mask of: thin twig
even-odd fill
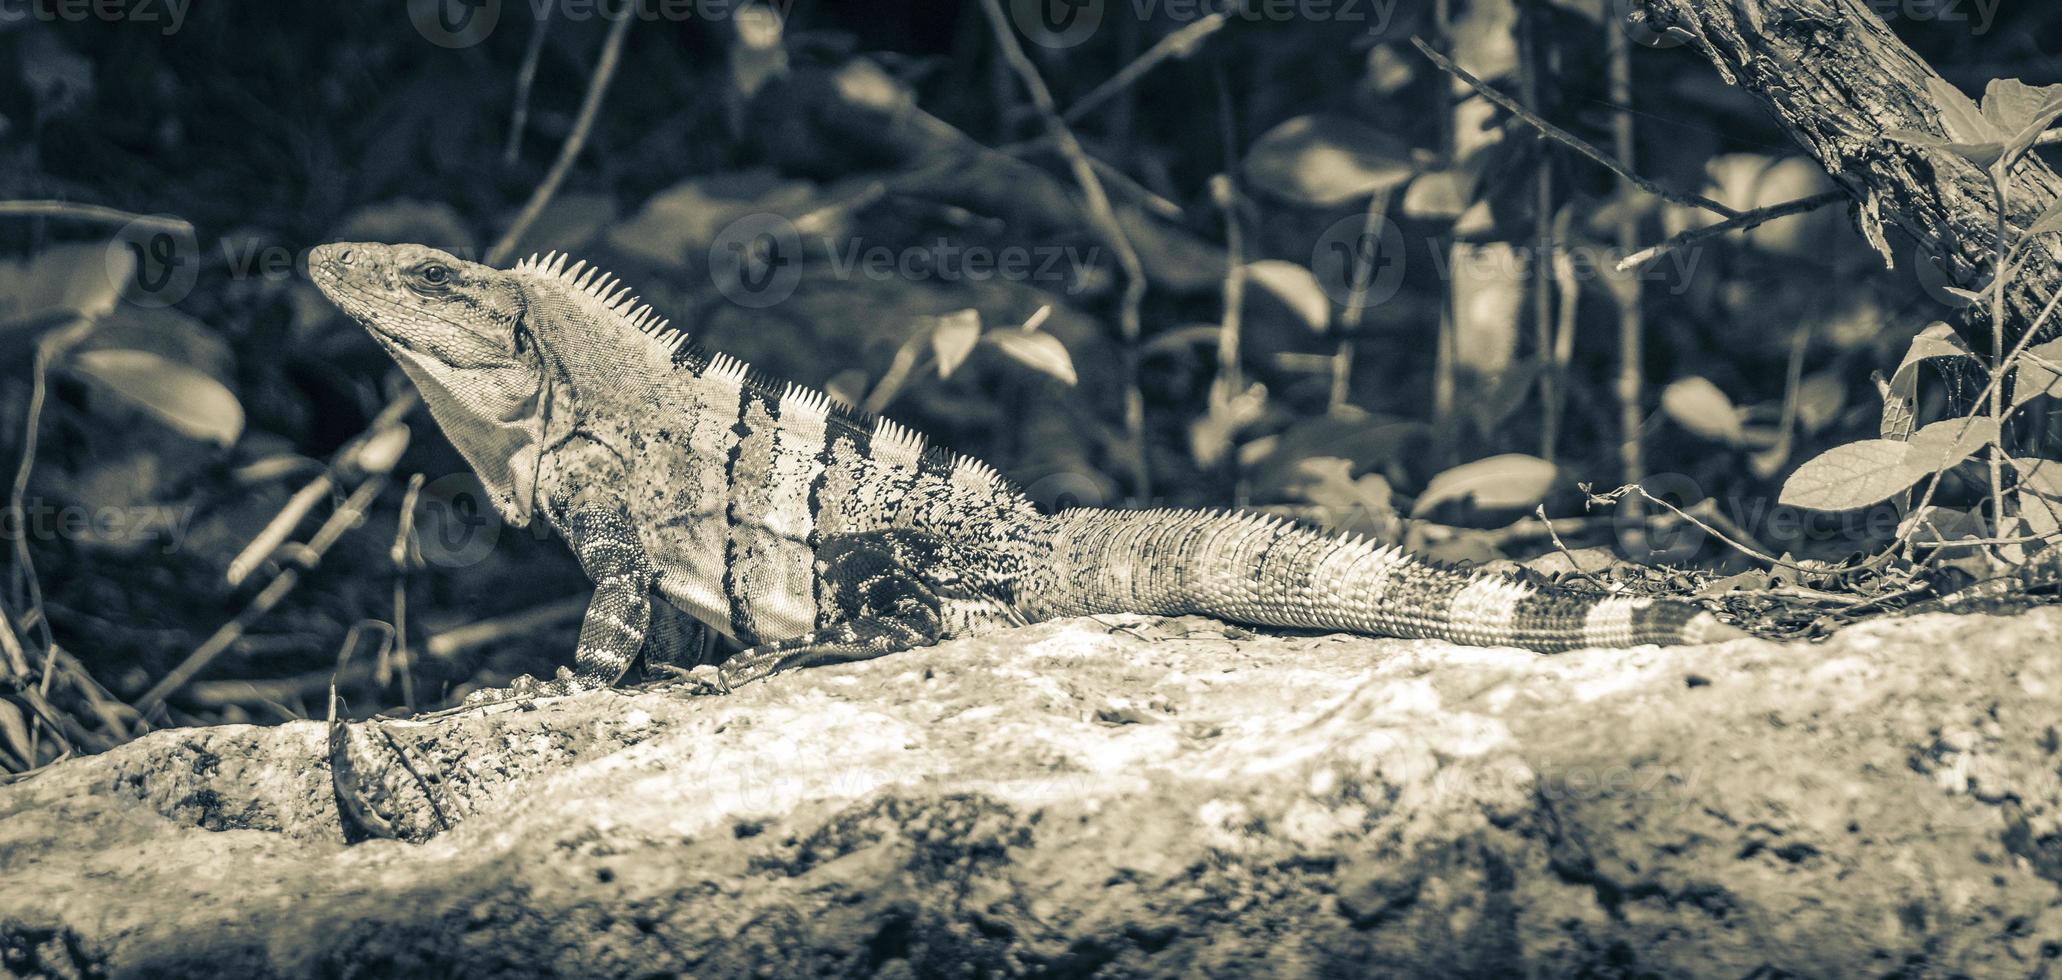
[[[1226,403],[1245,392],[1241,356],[1241,336],[1246,285],[1244,231],[1240,218],[1242,196],[1239,189],[1235,166],[1239,152],[1229,83],[1222,65],[1212,65],[1211,75],[1224,171],[1208,181],[1211,196],[1223,215],[1225,227],[1226,270],[1221,289],[1222,307],[1218,346],[1218,383]],[[1237,470],[1236,455],[1228,454],[1227,458]]]
[[[416,473],[410,476],[398,519],[395,539],[390,551],[390,560],[394,567],[393,599],[394,663],[399,672],[404,706],[412,712],[415,708],[412,658],[407,639],[407,598],[409,578],[418,561],[415,537],[415,511],[424,483],[424,474]],[[379,671],[384,674],[386,666],[384,659]]]
[[[1428,46],[1421,39],[1413,37],[1412,42],[1440,68],[1459,78],[1479,93],[1547,136],[1567,145],[1626,180],[1657,196],[1681,205],[1700,208],[1731,218],[1740,215],[1737,210],[1698,194],[1676,191],[1637,175],[1609,154],[1550,123],[1477,78]]]
[[[1551,154],[1540,153],[1533,173],[1534,253],[1531,260],[1534,346],[1541,365],[1536,382],[1543,411],[1540,438],[1540,457],[1552,463],[1558,436],[1558,418],[1546,407],[1555,404],[1557,377],[1548,365],[1554,339],[1554,312],[1552,308],[1555,286],[1552,271],[1553,160]],[[1523,103],[1533,108],[1544,107],[1541,79],[1545,54],[1537,30],[1542,0],[1524,0],[1519,13],[1517,54]]]
[[[1664,255],[1701,240],[1735,231],[1750,229],[1775,219],[1809,212],[1849,198],[1845,191],[1833,190],[1749,211],[1711,225],[1687,230],[1657,244],[1626,255],[1616,265],[1617,272],[1637,269]]]
[[[24,649],[4,605],[0,605],[0,656],[4,656],[4,666],[8,672],[5,676],[9,678],[16,678],[25,682],[29,675],[29,667]]]
[[[287,597],[298,583],[304,570],[312,570],[341,536],[362,522],[366,512],[387,480],[385,474],[374,474],[356,488],[303,549],[296,565],[285,568],[236,616],[222,626],[167,675],[133,703],[137,712],[146,719],[171,695],[239,639],[247,629]]]
[[[636,18],[626,13],[612,23],[572,128],[554,163],[502,237],[484,258],[484,265],[497,266],[507,259],[517,243],[555,195],[587,140],[601,104],[618,65],[629,26]]]
[[[182,219],[153,215],[144,215],[99,205],[53,200],[22,200],[18,201],[0,201],[0,217],[52,217],[108,224],[148,226],[165,230],[178,235],[189,236],[194,234],[194,226]]]
[[[1469,286],[1463,276],[1447,276],[1440,293],[1433,354],[1432,414],[1435,431],[1450,434],[1456,408],[1460,351],[1458,347],[1458,318],[1463,290]],[[1447,85],[1435,86],[1436,151],[1443,166],[1455,166],[1459,103],[1447,97]],[[1432,16],[1436,42],[1443,48],[1453,44],[1451,0],[1434,0]],[[1457,266],[1463,246],[1458,235],[1450,234],[1432,243],[1432,248],[1445,250],[1447,269]],[[1443,437],[1438,440],[1442,456],[1437,465],[1451,465],[1456,438]],[[1422,41],[1420,47],[1435,58],[1444,57]]]
[[[1125,401],[1124,420],[1135,493],[1150,497],[1150,478],[1144,455],[1144,405],[1137,377],[1137,346],[1142,335],[1142,306],[1147,284],[1142,264],[1115,212],[1090,159],[1058,111],[1051,94],[1038,71],[1018,41],[998,0],[981,0],[997,44],[1005,62],[1019,77],[1081,188],[1091,223],[1098,227],[1107,244],[1112,248],[1126,279],[1120,313]]]
[[[1569,568],[1577,575],[1606,591],[1611,591],[1611,584],[1598,578],[1595,574],[1583,568],[1581,562],[1561,539],[1546,511],[1542,504],[1535,507],[1535,512],[1538,522],[1557,550],[1568,562]],[[1506,531],[1525,522],[1521,521],[1509,526]]]
[[[1128,88],[1149,72],[1172,57],[1192,55],[1201,43],[1228,23],[1233,13],[1243,5],[1238,0],[1234,0],[1225,10],[1206,15],[1164,37],[1141,55],[1067,108],[1060,118],[1070,124],[1077,122],[1112,97]]]
[[[334,470],[325,470],[293,495],[287,503],[229,563],[225,575],[227,586],[239,589],[251,573],[255,571],[283,545],[302,520],[320,503],[327,498],[334,487]]]
[[[577,595],[536,606],[508,616],[477,622],[432,635],[425,642],[425,654],[434,660],[446,659],[471,649],[500,641],[509,637],[533,634],[539,630],[579,619],[589,603],[589,596]]]
[[[511,124],[503,156],[503,166],[512,166],[518,162],[522,135],[527,131],[531,92],[541,58],[541,52],[552,22],[551,17],[555,4],[544,4],[539,6],[533,29],[528,41],[523,61],[518,71]]]
[[[1644,478],[1641,401],[1644,385],[1644,322],[1640,278],[1633,277],[1612,293],[1618,305],[1618,370],[1614,387],[1619,409],[1621,479],[1630,483]],[[1633,98],[1629,38],[1624,31],[1607,29],[1609,91],[1611,99],[1629,107]],[[1632,114],[1618,112],[1612,119],[1613,150],[1624,165],[1618,186],[1622,204],[1631,199],[1631,188],[1641,181],[1631,170],[1635,145]],[[1632,249],[1638,237],[1638,218],[1632,207],[1619,207],[1614,238],[1619,249]],[[1637,503],[1629,509],[1637,518],[1643,514]]]
[[[1089,158],[1098,175],[1109,182],[1110,186],[1126,195],[1153,212],[1170,220],[1180,220],[1187,214],[1179,204],[1149,189],[1113,165],[1091,154]],[[1041,152],[1058,149],[1056,142],[1049,137],[1040,137],[1002,145],[989,152],[1001,153],[1015,159]]]
[[[1732,524],[1714,511],[1710,523],[1662,498],[1647,491],[1640,484],[1632,483],[1603,494],[1589,493],[1591,504],[1617,504],[1624,497],[1635,494],[1647,501],[1660,506],[1739,552],[1767,564],[1822,575],[1829,575],[1851,570],[1829,567],[1809,566],[1778,559],[1744,540],[1751,538],[1735,526],[1731,529],[1737,533],[1737,537],[1719,529],[1715,524]]]
[[[1385,188],[1372,194],[1363,215],[1360,237],[1351,253],[1354,259],[1347,301],[1340,317],[1340,337],[1332,357],[1331,387],[1328,396],[1328,412],[1337,412],[1349,402],[1352,366],[1357,346],[1353,338],[1360,329],[1367,307],[1367,297],[1372,284],[1376,250],[1380,247],[1380,233],[1393,193],[1393,188]]]
[[[1979,405],[1986,403],[1997,389],[2008,372],[2006,368],[2018,361],[2041,327],[2062,303],[2062,290],[2057,290],[2019,339],[2011,352],[2005,356],[2002,363],[1994,366],[1987,384],[1975,401]],[[1945,466],[1933,471],[1917,503],[1911,510],[1912,515],[1923,514],[1933,499],[1947,471],[1954,467]],[[1890,549],[1886,549],[1886,555],[1908,543],[1921,522],[1914,519],[1893,541]],[[1964,418],[1950,445],[1959,444],[1978,417],[1972,409],[1972,414]],[[2001,284],[1993,282],[1993,288],[2001,288]]]
[[[21,533],[14,535],[15,566],[13,584],[15,603],[33,618],[41,645],[48,651],[55,646],[28,542],[25,500],[38,450],[41,415],[48,394],[50,370],[57,359],[89,332],[93,324],[91,319],[81,317],[46,335],[38,342],[32,368],[31,392],[26,412],[21,454],[8,499],[8,511]]]
[[[1243,237],[1239,217],[1238,193],[1229,175],[1219,175],[1211,180],[1212,194],[1224,215],[1227,253],[1226,271],[1221,288],[1222,308],[1217,347],[1217,384],[1228,402],[1246,390],[1242,374],[1240,335],[1242,326],[1243,300],[1246,285]]]
[[[1972,538],[1940,539],[1925,541],[1915,541],[1912,546],[1929,550],[1968,546],[1998,546],[2049,541],[2057,536],[2051,535],[2041,535],[2006,537]]]
[[[233,588],[241,587],[248,577],[276,553],[303,519],[341,483],[349,483],[368,472],[390,470],[397,452],[392,444],[383,442],[415,406],[412,387],[407,394],[389,402],[367,427],[334,455],[325,469],[294,494],[287,503],[231,561],[226,572],[226,583]],[[367,454],[379,455],[374,461]]]
[[[2006,370],[2003,315],[2007,260],[2006,226],[2007,190],[2000,171],[1992,170],[1991,182],[1995,198],[1994,282],[1991,291],[1992,384],[1988,386],[1988,413],[1999,429],[1999,442],[1991,443],[1987,452],[1991,499],[1993,504],[1992,529],[2002,532],[2006,518],[2002,471],[2004,456],[2002,447],[2004,414],[2002,385],[1996,383]],[[2029,327],[2027,335],[2032,336],[2035,331]]]
[[[1543,427],[1554,435],[1546,442],[1549,454],[1543,458],[1552,459],[1552,451],[1558,441],[1567,385],[1560,383],[1566,379],[1572,359],[1582,290],[1567,248],[1558,243],[1566,240],[1573,218],[1574,208],[1565,206],[1554,215],[1549,243],[1546,247],[1558,297],[1553,344],[1549,361],[1544,372],[1556,379],[1550,395],[1543,406]]]

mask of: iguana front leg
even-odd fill
[[[654,573],[627,514],[619,507],[573,510],[568,517],[566,532],[587,574],[595,582],[595,591],[584,616],[572,670],[560,667],[554,680],[542,681],[528,675],[519,676],[506,688],[486,688],[467,695],[465,704],[480,704],[513,698],[569,695],[611,686],[623,676],[643,646],[651,618],[651,591]]]
[[[819,612],[817,628],[804,635],[747,649],[721,664],[718,675],[726,691],[787,669],[866,660],[937,642],[949,634],[948,611],[956,602],[981,599],[970,590],[951,550],[935,535],[910,528],[832,535],[818,546],[815,567],[824,608]]]

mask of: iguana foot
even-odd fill
[[[691,668],[665,663],[647,664],[647,673],[668,675],[658,683],[661,687],[682,689],[691,696],[720,695],[731,693],[719,668],[713,664],[702,664]]]
[[[561,666],[553,680],[540,680],[528,674],[518,676],[506,687],[496,688],[492,687],[479,689],[466,695],[462,702],[464,706],[469,707],[515,700],[565,696],[580,693],[585,690],[571,670]]]

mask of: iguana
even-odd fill
[[[545,682],[528,677],[479,698],[574,693],[617,683],[643,648],[660,601],[746,646],[718,668],[724,689],[788,668],[872,658],[931,643],[1059,617],[1106,613],[1205,614],[1243,623],[1558,651],[1584,647],[1713,642],[1744,635],[1693,604],[1668,599],[1582,595],[1423,561],[1396,547],[1317,531],[1275,517],[1225,511],[1072,509],[1045,514],[982,461],[934,448],[900,424],[846,412],[817,390],[767,379],[730,356],[701,350],[607,274],[554,252],[498,271],[424,246],[337,242],[314,249],[308,262],[314,283],[371,332],[418,386],[434,418],[479,475],[499,515],[519,527],[538,514],[569,543],[595,587],[570,669]]]

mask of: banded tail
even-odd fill
[[[1268,516],[1191,510],[1112,511],[1067,510],[1055,518],[1051,588],[1044,591],[1040,617],[1123,612],[1169,615],[1201,614],[1254,625],[1333,630],[1555,652],[1581,648],[1715,643],[1747,635],[1694,604],[1672,599],[1588,595],[1534,586],[1500,574],[1472,572],[1423,561],[1396,547],[1308,529]]]

